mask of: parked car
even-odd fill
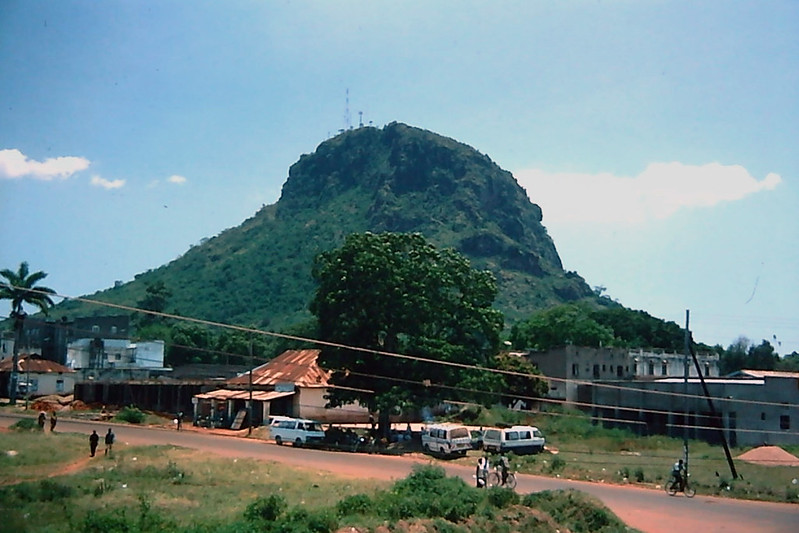
[[[545,438],[538,428],[531,426],[513,426],[509,428],[491,428],[484,430],[483,437],[483,449],[487,451],[502,453],[512,452],[518,455],[539,453],[544,449],[545,443]]]
[[[271,437],[277,445],[281,445],[285,442],[289,442],[298,447],[309,444],[321,444],[325,438],[325,434],[320,423],[314,420],[304,419],[289,418],[282,420],[278,420],[275,424],[270,426],[270,431]]]
[[[447,456],[459,455],[464,456],[472,447],[472,441],[469,429],[465,426],[452,424],[433,424],[423,428],[421,439],[423,450],[428,453],[434,453]]]

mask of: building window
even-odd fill
[[[617,377],[623,377],[623,367],[620,365],[618,365],[617,368]]]
[[[638,373],[638,365],[639,364],[635,363],[633,365],[633,374],[637,375]]]
[[[666,377],[668,368],[666,367],[668,366],[667,363],[663,362],[661,368],[661,374]]]
[[[99,325],[93,325],[92,328],[92,333],[99,333],[100,331],[100,329]]]
[[[600,377],[600,367],[598,364],[594,364],[596,365],[593,365],[593,376],[596,380],[597,379]]]
[[[117,332],[117,326],[112,326],[111,329],[111,334],[116,334]]]
[[[574,376],[578,376],[579,374],[579,365],[575,363],[573,364],[572,365],[572,375]]]
[[[604,363],[602,366],[602,372],[605,372],[606,370],[606,366]]]
[[[765,412],[761,412],[761,418],[760,416],[761,421],[765,421],[766,420],[766,416]]]
[[[64,392],[64,380],[62,379],[58,379],[56,382],[56,391],[59,392]]]
[[[655,371],[654,370],[654,362],[649,362],[648,365],[648,374],[650,375],[654,375]]]
[[[710,374],[710,366],[707,362],[705,365],[705,376],[709,376]]]
[[[780,429],[783,430],[789,430],[790,428],[790,416],[788,415],[781,415],[780,418]]]

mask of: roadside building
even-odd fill
[[[48,360],[29,354],[19,354],[17,364],[17,369],[19,378],[18,385],[18,392],[21,397],[27,395],[34,397],[56,394],[61,395],[68,395],[73,393],[76,381],[76,374],[73,370],[53,361]],[[0,390],[8,390],[13,361],[10,357],[0,361]]]
[[[642,434],[661,434],[699,439],[714,443],[721,442],[722,430],[731,446],[780,445],[799,445],[799,373],[793,372],[743,370],[732,376],[707,378],[705,382],[717,416],[713,416],[699,378],[689,378],[687,385],[683,378],[672,377],[650,381],[606,381],[580,384],[579,396],[590,398],[592,416],[605,426],[628,428]]]
[[[329,374],[316,363],[321,350],[315,349],[288,350],[265,364],[252,369],[252,374],[246,372],[226,381],[223,388],[195,395],[193,399],[195,423],[225,427],[246,426],[247,403],[252,396],[253,426],[261,425],[272,414],[314,419],[327,423],[343,423],[366,422],[369,416],[368,409],[355,405],[350,405],[337,408],[327,408],[325,396],[329,387]]]
[[[530,361],[536,365],[549,382],[549,390],[548,397],[570,403],[585,403],[590,399],[578,396],[579,385],[586,382],[609,380],[649,381],[669,377],[684,377],[685,355],[655,350],[617,348],[599,348],[571,345],[567,345],[540,352],[530,352],[527,356]],[[698,358],[703,377],[719,377],[718,365],[719,356],[715,354],[700,354]],[[689,367],[689,376],[698,377],[695,367],[692,363]]]

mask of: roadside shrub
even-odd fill
[[[519,503],[520,499],[519,495],[514,490],[502,487],[493,487],[488,490],[487,496],[489,503],[496,508],[502,509],[512,505],[515,505]]]
[[[523,505],[541,510],[548,513],[557,522],[575,532],[596,532],[607,533],[626,530],[626,525],[599,503],[576,491],[570,490],[568,491],[544,491],[526,495],[522,500]]]
[[[38,486],[38,500],[44,502],[50,502],[63,499],[67,499],[73,495],[74,491],[73,487],[66,485],[47,479],[39,481]]]
[[[563,470],[566,465],[566,461],[559,456],[556,455],[552,460],[550,464],[549,469],[551,473],[555,473]]]
[[[645,481],[645,477],[644,472],[642,468],[638,467],[634,472],[634,476],[636,481],[640,483]]]
[[[364,515],[370,514],[373,509],[373,501],[368,495],[362,494],[356,494],[347,496],[336,504],[336,511],[339,516]]]
[[[310,511],[304,508],[299,507],[295,507],[283,516],[282,519],[271,526],[270,530],[277,533],[330,533],[334,531],[338,528],[338,519],[332,511],[328,510],[320,510]]]
[[[120,421],[127,422],[133,424],[140,424],[146,419],[146,414],[137,408],[136,407],[128,406],[121,409],[115,418]]]
[[[40,431],[37,421],[35,419],[27,418],[22,418],[12,425],[11,424],[10,429],[21,432],[26,431]]]
[[[246,509],[244,515],[245,519],[251,522],[260,521],[266,521],[271,522],[276,520],[287,508],[287,503],[283,495],[273,494],[267,497],[262,497],[249,504]]]
[[[469,486],[461,478],[447,477],[443,468],[425,465],[415,467],[413,473],[406,478],[396,482],[390,491],[381,495],[377,507],[384,510],[388,518],[396,520],[418,517],[431,518],[441,517],[453,522],[462,521],[476,512],[481,493]]]

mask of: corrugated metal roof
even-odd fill
[[[29,357],[28,355],[21,355],[18,357],[17,368],[17,372],[28,372],[41,374],[48,373],[75,373],[74,370],[53,361]],[[13,362],[11,357],[0,361],[0,372],[11,372]]]
[[[252,384],[260,386],[273,386],[278,383],[292,383],[298,386],[307,387],[328,387],[329,373],[318,366],[317,360],[321,350],[315,349],[306,349],[304,350],[288,350],[263,365],[255,368],[252,373]],[[249,381],[248,372],[226,381],[226,383],[233,385],[247,385]]]
[[[220,389],[206,393],[195,395],[196,398],[207,399],[226,400],[237,399],[248,400],[250,396],[249,391]],[[252,391],[252,399],[255,401],[266,401],[295,394],[295,392],[257,391]]]

